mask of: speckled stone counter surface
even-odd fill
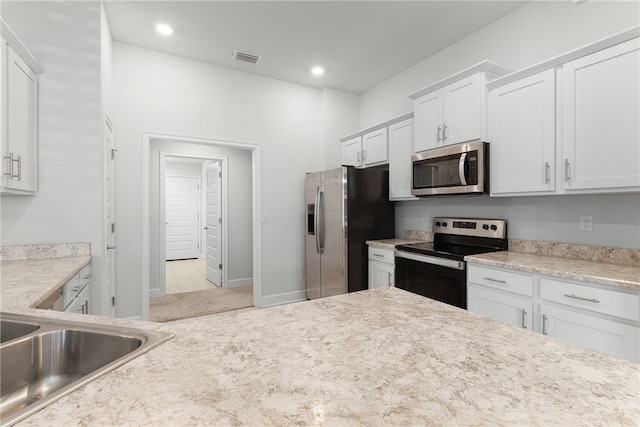
[[[4,261],[0,262],[0,310],[18,312],[20,309],[37,305],[51,295],[83,267],[91,261],[91,256],[78,256],[54,258],[41,258]]]
[[[407,239],[384,239],[382,240],[375,240],[367,241],[366,244],[372,247],[378,247],[388,249],[394,249],[396,246],[404,244],[417,243],[423,240]]]
[[[640,366],[566,344],[535,333],[513,328],[396,288],[384,288],[259,310],[210,316],[158,325],[157,329],[177,335],[170,341],[93,382],[23,421],[20,425],[143,425],[166,426],[195,425],[532,425],[611,425],[636,426],[640,417]]]
[[[640,267],[597,262],[554,256],[549,256],[509,251],[505,251],[464,257],[467,262],[502,268],[517,270],[525,272],[551,276],[561,278],[588,282],[631,289],[640,290]]]

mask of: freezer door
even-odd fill
[[[312,299],[321,297],[320,284],[321,284],[320,245],[320,235],[317,230],[319,227],[318,221],[320,218],[318,211],[319,207],[319,194],[322,181],[322,173],[306,174],[305,197],[305,205],[306,213],[305,228],[306,232],[305,237],[305,242],[306,286],[306,295],[308,299]]]
[[[324,178],[322,185],[320,209],[321,237],[322,246],[321,265],[321,296],[324,297],[347,293],[346,266],[345,204],[346,190],[346,168],[343,167],[323,172]]]

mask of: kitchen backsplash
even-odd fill
[[[60,243],[58,244],[36,244],[26,245],[4,246],[0,246],[0,261],[22,260],[27,259],[50,258],[57,258],[77,256],[86,256],[91,255],[91,247],[90,243]]]
[[[565,243],[516,239],[509,239],[508,243],[509,247],[509,251],[584,260],[589,261],[632,266],[640,266],[640,250],[632,249]],[[433,241],[433,233],[429,231],[413,230],[405,230],[405,238],[409,239],[429,241]]]

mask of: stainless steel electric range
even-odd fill
[[[504,250],[508,250],[507,229],[507,221],[498,219],[460,218],[435,217],[433,221],[434,242],[402,245],[397,246],[395,252],[395,287],[402,289],[462,308],[467,309],[466,268],[465,256]]]

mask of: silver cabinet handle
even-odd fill
[[[591,298],[582,297],[571,294],[564,294],[564,296],[569,298],[581,300],[596,303],[600,303],[599,299]]]
[[[3,156],[3,159],[9,161],[9,172],[3,172],[3,175],[7,176],[11,179],[17,178],[21,182],[21,156],[17,156],[15,159],[13,152],[9,152],[9,156]],[[14,163],[17,164],[17,175],[14,171]]]
[[[360,151],[358,151],[357,154],[357,161],[358,165],[359,165],[361,161],[360,158]]]
[[[324,253],[324,225],[325,221],[324,214],[325,214],[323,201],[324,197],[324,187],[322,186],[317,188],[317,210],[318,214],[316,218],[317,223],[316,234],[316,239],[318,251],[319,255]]]
[[[545,183],[548,184],[550,183],[550,166],[549,162],[545,162]]]
[[[542,320],[542,333],[543,335],[547,335],[548,334],[547,327],[547,323],[548,317],[544,314],[543,313]]]
[[[366,150],[363,150],[362,153],[362,163],[364,164],[366,161]]]
[[[564,164],[565,172],[565,182],[569,182],[570,178],[570,163],[568,159],[565,159],[565,166]]]
[[[527,329],[526,322],[526,317],[527,313],[526,310],[522,309],[521,310],[521,326],[523,329]]]
[[[16,177],[18,181],[21,181],[21,164],[22,164],[20,155],[18,155],[17,160],[13,160],[17,162],[17,169],[18,171]]]
[[[381,258],[384,258],[384,255],[375,253],[374,252],[373,256]]]
[[[392,285],[392,273],[388,272],[388,287],[391,287]]]
[[[438,125],[437,128],[437,142],[440,142],[442,140],[441,135],[441,131],[442,129],[440,125]]]
[[[496,279],[489,277],[485,277],[482,279],[489,281],[503,284],[507,284],[507,281],[498,279]]]
[[[445,124],[443,124],[442,139],[443,142],[446,141],[447,137],[446,133],[447,127],[447,125]]]

